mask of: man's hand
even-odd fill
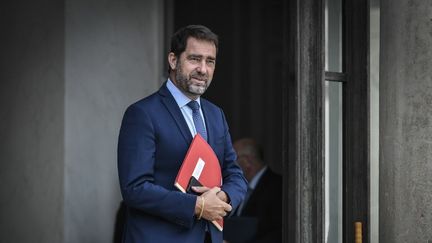
[[[232,207],[221,199],[220,197],[226,197],[226,193],[217,193],[221,191],[217,186],[211,189],[205,187],[193,187],[193,190],[199,193],[204,193],[197,198],[195,210],[195,214],[199,216],[201,214],[201,210],[203,210],[202,214],[202,218],[210,221],[222,219],[229,212],[232,210]],[[204,209],[202,209],[203,201],[204,199]]]
[[[223,201],[227,203],[231,203],[229,201],[229,199],[227,195],[224,191],[220,190],[216,195]]]
[[[220,190],[215,194],[221,199],[221,200],[227,203],[229,203],[229,199],[227,195],[224,191]],[[202,186],[201,187],[197,186],[195,186],[191,188],[196,192],[202,194],[207,191],[211,189],[210,188]]]

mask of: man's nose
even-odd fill
[[[197,69],[199,73],[206,74],[208,70],[206,69],[208,69],[207,64],[205,61],[204,61],[200,62],[200,63]]]

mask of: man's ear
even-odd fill
[[[174,70],[176,69],[177,61],[177,59],[176,55],[172,52],[170,52],[168,56],[168,61],[171,69]]]

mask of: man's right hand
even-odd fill
[[[198,217],[201,212],[203,203],[202,200],[204,200],[204,209],[201,216],[203,218],[210,221],[223,219],[222,218],[225,216],[232,210],[231,206],[223,201],[216,195],[221,189],[217,187],[210,189],[203,187],[194,188],[195,191],[200,192],[204,192],[202,195],[197,197],[195,209],[195,213]]]

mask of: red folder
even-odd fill
[[[190,146],[176,178],[174,185],[181,191],[185,193],[192,176],[202,185],[209,188],[217,187],[221,187],[222,181],[221,168],[218,159],[210,145],[198,134],[196,134]],[[211,222],[221,231],[223,230],[223,220],[213,221]]]

